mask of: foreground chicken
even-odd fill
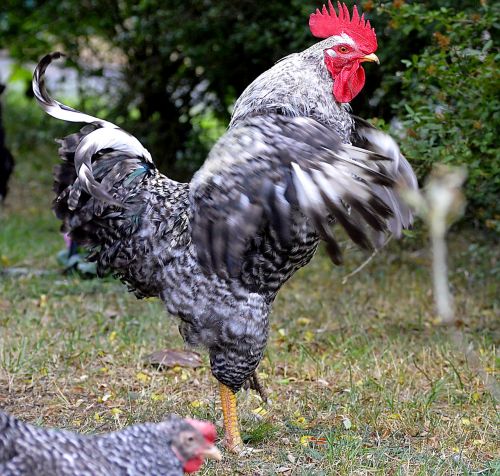
[[[173,416],[161,423],[155,424],[150,423],[133,426],[117,432],[99,435],[87,436],[66,431],[41,428],[24,423],[0,411],[0,475],[5,476],[158,476],[176,476],[197,471],[202,465],[205,458],[220,459],[222,455],[214,445],[216,434],[215,428],[211,423],[190,419],[183,419]]]
[[[90,123],[79,132],[62,139],[59,153],[64,163],[55,171],[55,211],[74,240],[89,247],[100,272],[111,270],[139,296],[159,296],[170,313],[179,317],[179,329],[186,343],[205,347],[209,352],[212,373],[220,383],[226,446],[237,452],[243,448],[237,422],[235,393],[251,378],[262,358],[268,337],[270,308],[278,290],[298,269],[309,262],[322,239],[334,263],[341,263],[341,252],[333,234],[332,225],[341,224],[355,243],[367,249],[381,244],[389,232],[398,235],[412,220],[410,213],[393,188],[397,185],[416,187],[415,174],[390,137],[351,117],[339,101],[350,98],[345,91],[359,89],[361,53],[374,60],[369,48],[351,57],[350,74],[338,73],[346,79],[337,99],[329,66],[331,54],[321,52],[340,41],[333,37],[305,52],[282,60],[275,68],[285,68],[280,82],[298,76],[309,83],[298,90],[296,83],[278,84],[276,75],[265,73],[239,99],[229,131],[215,144],[206,161],[190,183],[178,183],[158,173],[147,150],[137,140],[113,124],[82,113],[53,100],[45,90],[43,76],[49,63],[60,56],[58,52],[43,58],[34,73],[33,90],[40,105],[48,114],[63,120]],[[350,45],[354,42],[343,29],[339,37]],[[325,27],[318,31],[323,36],[331,32]],[[358,18],[356,29],[364,22]],[[343,15],[342,22],[350,24]]]

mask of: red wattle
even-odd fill
[[[199,457],[194,457],[188,461],[183,464],[183,469],[185,473],[193,473],[199,470],[203,464],[203,458]]]
[[[342,103],[349,103],[361,90],[365,83],[365,72],[360,63],[356,61],[352,65],[344,67],[334,80],[333,94],[337,102]]]

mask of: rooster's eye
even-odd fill
[[[347,46],[339,46],[338,49],[339,52],[343,54],[344,54],[348,53],[349,49]]]

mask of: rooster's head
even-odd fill
[[[341,103],[350,102],[363,88],[365,81],[365,72],[360,63],[366,61],[378,62],[378,58],[374,53],[377,48],[376,34],[369,21],[365,21],[364,14],[360,16],[355,6],[351,17],[345,4],[338,2],[338,15],[330,0],[328,1],[328,9],[324,5],[322,11],[316,10],[316,13],[311,14],[309,22],[310,29],[313,35],[319,38],[328,38],[327,46],[324,50],[324,62],[334,81],[333,94],[336,100]]]

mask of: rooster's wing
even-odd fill
[[[252,117],[231,130],[215,145],[205,163],[190,183],[190,198],[193,210],[192,234],[201,264],[207,269],[224,276],[237,276],[240,272],[250,240],[269,225],[283,246],[288,246],[293,238],[291,230],[299,215],[307,219],[327,245],[328,252],[335,263],[341,263],[341,252],[330,227],[333,221],[342,225],[354,242],[364,248],[370,248],[382,242],[386,233],[400,233],[401,228],[410,224],[402,215],[407,209],[393,188],[399,180],[400,172],[393,158],[368,149],[343,144],[337,134],[311,118],[268,115]]]

